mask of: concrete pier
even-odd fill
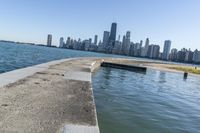
[[[91,83],[91,74],[94,69],[95,71],[95,64],[99,61],[95,59],[75,59],[71,60],[63,60],[49,63],[26,68],[6,73],[0,75],[0,86],[1,84],[0,93],[0,132],[3,133],[57,133],[99,133],[99,130],[95,105]]]
[[[91,78],[92,72],[102,65],[103,66],[116,66],[121,69],[125,67],[129,68],[131,67],[125,64],[126,60],[107,58],[103,59],[97,58],[75,58],[73,59],[68,59],[60,60],[38,65],[25,68],[1,74],[0,75],[0,133],[99,133],[96,110],[91,82]],[[141,67],[137,67],[137,70],[143,71],[147,69]],[[119,64],[113,64],[113,62],[122,62]],[[130,68],[134,70],[136,66],[132,67]]]

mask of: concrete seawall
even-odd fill
[[[62,133],[99,133],[96,110],[91,82],[91,75],[94,70],[100,66],[101,59],[89,59],[84,58],[80,59],[69,59],[61,60],[34,66],[9,72],[8,73],[0,74],[0,132],[3,133],[17,132],[18,133]]]
[[[91,77],[93,72],[100,67],[103,61],[114,63],[127,64],[127,62],[135,63],[139,68],[143,65],[132,60],[107,58],[102,59],[100,58],[72,58],[70,59],[65,59],[42,64],[29,67],[1,74],[0,75],[0,133],[73,133],[99,133],[96,109],[94,100]]]

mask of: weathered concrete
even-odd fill
[[[73,60],[73,58],[69,59],[66,59],[58,60],[46,63],[33,66],[32,66],[25,68],[19,69],[12,71],[1,74],[0,75],[0,87],[2,87],[11,83],[13,83],[28,76],[30,76],[37,72],[44,71],[44,70],[49,68],[49,66],[59,63],[66,61]]]
[[[31,67],[7,73],[0,77],[4,78],[14,76],[13,74],[17,74],[21,73],[21,76],[13,78],[13,80],[7,81],[8,85],[2,83],[3,87],[0,88],[0,132],[3,133],[53,133],[58,132],[69,133],[67,132],[76,133],[91,133],[98,133],[99,131],[97,120],[96,110],[94,101],[92,88],[91,83],[91,73],[97,66],[94,65],[97,60],[95,59],[75,59],[73,60],[64,60],[57,62],[51,63],[51,65],[43,64],[43,67]]]
[[[79,132],[84,133],[94,133],[98,130],[99,130],[97,126],[96,127],[92,126],[94,127],[90,126],[86,126],[78,125],[66,125],[63,129],[63,133],[81,133]]]
[[[79,59],[69,59],[51,62],[26,68],[13,71],[8,73],[0,74],[0,133],[62,133],[99,133],[96,110],[91,83],[91,73],[99,67],[102,61],[105,61],[115,63],[143,66],[145,65],[145,63],[132,60],[121,59],[105,58],[103,60],[98,58],[81,58]]]

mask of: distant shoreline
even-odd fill
[[[113,62],[119,63],[121,62],[122,63],[133,65],[137,65],[144,66],[148,68],[164,71],[173,72],[177,72],[182,73],[186,72],[191,74],[200,75],[200,67],[198,66],[189,66],[186,64],[170,64],[170,63],[168,64],[160,62],[156,62],[152,61],[153,62],[140,61],[136,61],[128,59],[122,59],[119,61],[119,59],[112,59],[112,63]]]
[[[160,62],[164,61],[170,64],[171,63],[180,63],[184,65],[200,65],[200,63],[189,63],[183,62],[171,61],[155,59],[146,58],[133,56],[130,56],[118,54],[110,54],[112,55],[124,56],[129,57],[133,57],[143,59],[148,59],[154,61],[162,61]],[[25,42],[19,42],[4,40],[0,40],[0,42],[8,43],[21,44],[30,45],[39,46],[48,47],[50,47],[48,46],[44,44],[40,44]],[[98,52],[96,51],[91,51],[79,50],[67,48],[60,48],[56,46],[52,45],[53,46],[50,46],[52,48],[67,49],[77,51],[93,52],[98,53],[109,54],[109,53]],[[173,69],[181,70],[179,69],[183,70],[186,68],[176,68],[178,67],[174,68]],[[199,74],[200,74],[200,72],[195,72]],[[182,65],[178,65],[179,67]],[[169,68],[172,69],[171,67]]]

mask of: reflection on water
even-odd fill
[[[161,83],[165,83],[166,81],[166,73],[161,71],[159,71],[159,80],[160,78],[159,82]]]
[[[148,70],[146,74],[136,73],[124,70],[115,69],[107,68],[102,68],[93,75],[93,84],[95,99],[96,104],[97,108],[98,119],[101,133],[166,133],[200,133],[200,87],[200,76],[189,76],[187,80],[183,81],[183,75],[179,73],[164,72],[153,70]]]

